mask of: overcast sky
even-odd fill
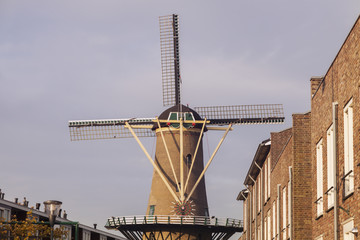
[[[255,125],[237,126],[228,136],[206,175],[210,215],[242,219],[242,203],[235,200],[238,192],[244,188],[243,182],[259,143],[269,137],[271,132],[289,128],[292,122],[291,114],[310,111],[310,77],[325,74],[360,12],[360,2],[356,0],[303,0],[299,1],[283,0],[260,0],[256,1],[228,0],[224,1],[124,0],[0,0],[0,187],[8,200],[27,197],[31,206],[49,199],[61,200],[69,218],[87,224],[104,225],[109,216],[145,215],[152,175],[152,167],[134,139],[70,142],[67,124],[68,120],[144,117],[156,117],[165,109],[162,104],[159,28],[158,17],[174,13],[180,16],[180,46],[182,85],[182,102],[191,106],[203,106],[276,103],[284,104],[286,123],[281,125]],[[208,159],[223,133],[207,133],[204,140],[204,159]],[[149,152],[154,155],[155,138],[143,139]]]

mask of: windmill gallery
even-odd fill
[[[181,104],[181,94],[180,89],[181,79],[180,75],[178,29],[178,15],[173,15],[160,17],[160,33],[163,97],[163,105],[169,107],[157,117],[145,118],[137,118],[69,121],[70,136],[72,141],[101,139],[128,138],[134,138],[142,149],[154,169],[151,188],[146,215],[133,217],[113,217],[108,220],[106,227],[110,229],[116,229],[129,239],[227,239],[237,232],[241,232],[243,228],[241,220],[231,219],[219,219],[214,217],[210,218],[205,185],[204,175],[214,158],[223,141],[233,125],[246,124],[268,124],[281,123],[285,120],[282,105],[276,104],[197,107],[193,109]],[[202,138],[205,131],[224,131],[223,135],[206,164],[203,159]],[[156,137],[156,145],[155,158],[151,157],[141,142],[139,137]]]

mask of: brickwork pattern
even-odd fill
[[[313,203],[316,199],[316,145],[319,140],[323,138],[323,177],[324,191],[327,191],[327,157],[326,134],[328,129],[332,123],[332,102],[338,102],[338,121],[336,135],[337,133],[337,175],[338,199],[339,206],[342,208],[338,209],[339,217],[339,239],[343,240],[341,223],[354,216],[354,226],[358,226],[360,222],[360,198],[358,189],[360,185],[360,168],[357,166],[360,162],[360,141],[359,137],[360,127],[360,119],[359,115],[360,109],[359,101],[360,79],[360,22],[359,17],[321,83],[311,100],[311,109],[312,113],[311,128],[311,138],[312,172],[314,185],[312,191],[312,197]],[[344,185],[341,178],[344,176],[344,124],[343,109],[352,98],[354,117],[353,127],[354,137],[354,160],[355,190],[352,196],[345,198],[343,193]],[[324,239],[334,239],[334,209],[327,209],[327,199],[324,193],[324,213],[322,217],[316,219],[316,204],[312,203],[312,213],[313,239],[322,234]],[[312,86],[314,85],[316,80],[312,79]],[[345,211],[341,209],[346,209],[351,211]]]

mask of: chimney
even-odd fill
[[[5,193],[1,193],[1,199],[5,199],[4,198]]]
[[[64,209],[63,218],[66,219],[67,219],[67,214],[65,210]]]
[[[36,203],[36,210],[40,210],[41,203]]]
[[[311,97],[313,97],[317,91],[324,78],[323,76],[319,77],[311,77],[310,81],[311,83]]]
[[[97,224],[95,223],[96,224],[92,224],[94,225],[94,229],[98,228],[97,227]]]
[[[18,204],[18,198],[15,198],[15,203]]]

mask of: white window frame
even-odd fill
[[[2,217],[4,221],[10,221],[11,211],[10,209],[4,208],[0,208],[0,220]]]
[[[267,228],[267,223],[268,225],[267,221],[267,217],[265,215],[264,220],[264,239],[262,240],[267,240],[266,230]]]
[[[355,219],[351,218],[349,219],[348,219],[342,223],[343,233],[343,240],[354,240],[355,238],[353,233],[351,233],[351,232],[354,227],[354,220]]]
[[[277,231],[276,224],[276,201],[273,201],[272,207],[273,211],[272,226],[272,239],[275,239],[276,235],[276,229]]]
[[[267,232],[266,236],[267,234],[267,239],[270,240],[271,240],[271,210],[269,209],[267,213],[267,221],[268,223],[266,231]]]
[[[345,197],[349,195],[354,192],[354,154],[353,147],[354,149],[353,142],[353,107],[352,98],[347,104],[344,109],[344,184],[345,190],[344,188]]]
[[[271,159],[270,154],[267,161],[268,166],[267,171],[268,169],[268,198],[270,198],[271,194]]]
[[[81,239],[86,240],[91,240],[91,232],[83,229],[82,236],[83,238]]]
[[[287,224],[288,229],[288,233],[289,239],[291,235],[290,231],[291,217],[292,217],[291,214],[291,203],[290,205],[291,201],[291,185],[289,180],[288,185],[288,192],[287,190],[288,197],[287,195],[288,201],[288,226]]]
[[[315,202],[317,207],[317,217],[323,215],[323,141],[322,139],[317,143],[316,148],[316,173],[317,193],[317,198]]]
[[[267,161],[264,165],[264,169],[263,167],[264,171],[264,203],[266,203],[268,199],[268,176],[267,165]]]
[[[243,206],[243,216],[244,222],[243,220],[244,228],[244,233],[247,229],[247,221],[248,223],[247,214],[247,199],[245,199]]]
[[[257,200],[258,204],[257,202],[257,213],[260,213],[261,207],[261,174],[259,173],[257,181],[258,186],[257,187],[258,189],[257,194],[258,192]]]
[[[287,197],[287,190],[286,186],[285,186],[282,191],[282,228],[283,240],[286,240],[286,236],[287,218],[287,210],[286,205],[287,207],[286,201]]]
[[[253,186],[252,199],[252,207],[253,205],[252,212],[252,217],[253,219],[251,220],[254,220],[256,215],[256,197],[255,199],[256,195],[256,181]]]
[[[328,202],[327,206],[328,210],[334,206],[334,196],[335,198],[334,189],[334,185],[335,179],[333,173],[334,175],[334,154],[333,156],[335,144],[334,143],[334,125],[332,124],[327,131],[327,192],[326,190],[327,198],[327,202]]]
[[[321,235],[315,238],[315,240],[323,240],[323,234],[321,234]]]

